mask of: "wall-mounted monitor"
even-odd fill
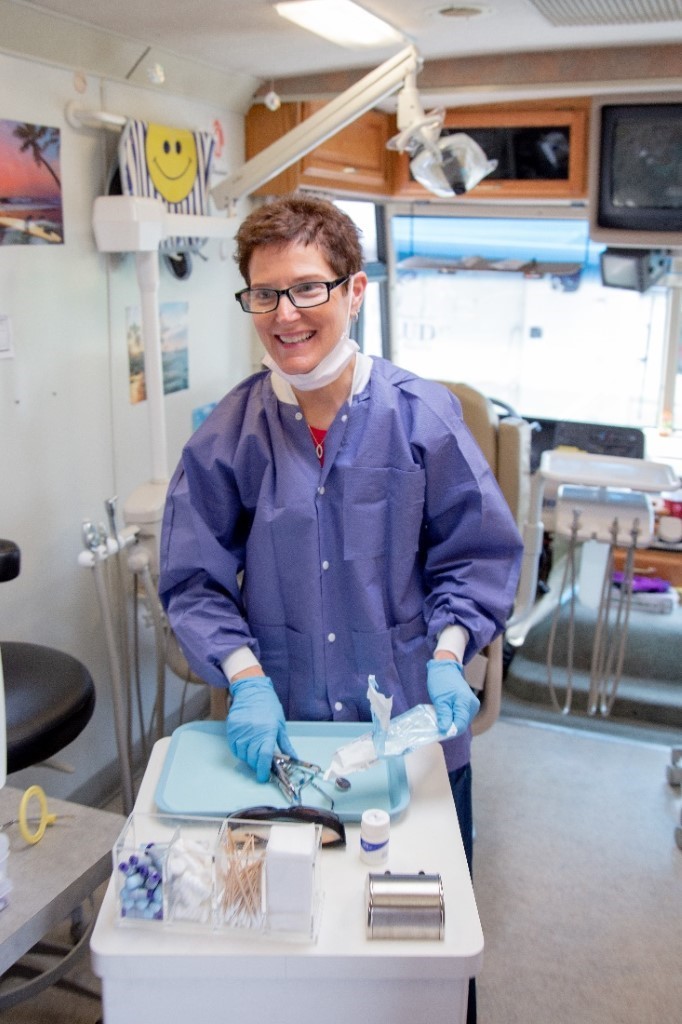
[[[590,238],[611,246],[653,248],[682,248],[682,92],[611,95],[598,97],[592,103],[589,162]]]
[[[602,284],[605,286],[629,289],[644,293],[670,270],[671,257],[663,250],[648,250],[607,247],[600,255],[600,265]]]

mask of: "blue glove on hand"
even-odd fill
[[[427,690],[436,711],[438,727],[441,733],[446,733],[454,722],[458,734],[464,733],[480,708],[480,702],[464,678],[462,665],[452,659],[434,660],[427,662]]]
[[[283,754],[295,757],[295,752],[288,737],[283,709],[270,679],[264,676],[242,678],[231,684],[232,703],[226,721],[227,740],[231,752],[238,758],[244,761],[255,771],[258,783],[268,782],[276,744]]]

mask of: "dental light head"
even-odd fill
[[[416,87],[415,74],[409,74],[398,97],[397,120],[399,131],[387,144],[387,148],[410,154],[410,170],[414,179],[435,195],[446,198],[459,195],[470,190],[497,167],[497,160],[488,160],[482,148],[469,136],[462,132],[443,130],[444,110],[435,110],[425,115]]]
[[[420,147],[410,161],[410,169],[414,179],[437,196],[446,197],[461,195],[471,189],[496,168],[497,160],[488,160],[479,144],[467,134],[459,132],[443,135],[434,143],[429,143]]]

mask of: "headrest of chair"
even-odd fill
[[[459,382],[443,382],[448,389],[456,395],[460,402],[464,421],[477,442],[493,471],[497,476],[497,433],[499,425],[499,418],[492,402],[482,393],[469,385]]]
[[[170,212],[178,214],[208,215],[208,187],[215,139],[210,133],[183,129],[131,119],[125,125],[118,146],[118,160],[122,195],[142,196],[162,200]],[[195,252],[203,246],[205,239],[176,237],[165,240],[159,249],[166,253]]]

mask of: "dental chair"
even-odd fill
[[[466,383],[441,382],[460,400],[464,421],[476,440],[492,470],[520,530],[527,520],[530,507],[531,485],[531,444],[532,432],[530,423],[518,416],[506,405],[484,395]]]
[[[531,496],[531,425],[511,410],[467,384],[442,381],[444,385],[455,394],[461,404],[464,421],[476,440],[491,468],[520,531],[528,519]],[[477,735],[489,729],[499,717],[502,690],[504,636],[500,635],[467,666],[466,676],[473,688],[479,692],[481,708],[473,723],[473,734]]]

